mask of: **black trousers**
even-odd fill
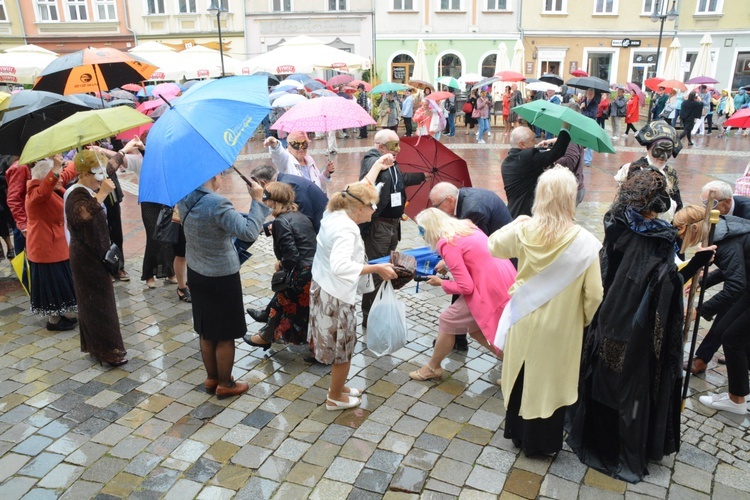
[[[413,125],[412,118],[410,117],[403,117],[405,128],[405,136],[407,137],[412,136],[413,132]]]
[[[360,132],[359,131],[360,138],[367,138],[368,136],[368,127],[366,126],[359,128]]]
[[[750,354],[750,331],[747,326],[750,322],[750,292],[746,291],[743,296],[732,304],[728,311],[714,324],[722,333],[722,342],[727,364],[728,388],[730,393],[737,396],[745,396],[750,394],[750,390],[748,378],[748,354]]]
[[[122,249],[124,239],[123,234],[120,203],[112,201],[112,196],[107,196],[104,202],[106,209],[108,227],[111,241],[116,244]]]
[[[370,223],[368,232],[363,238],[365,246],[365,251],[368,261],[389,255],[391,251],[396,250],[400,237],[400,223],[398,220],[388,221],[377,218]],[[375,291],[363,294],[362,299],[362,303],[363,327],[366,327],[370,309],[377,293],[377,289],[382,281],[378,275],[374,273],[373,278],[373,282],[375,286]]]
[[[687,120],[683,120],[683,132],[679,135],[679,141],[687,135],[688,143],[692,143],[692,130],[695,124],[695,119],[689,119]]]

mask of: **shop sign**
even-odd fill
[[[627,38],[617,40],[613,39],[611,42],[611,47],[621,47],[625,48],[632,47],[641,47],[641,40],[632,40]]]

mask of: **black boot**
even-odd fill
[[[254,321],[261,323],[267,323],[269,319],[268,314],[266,310],[262,310],[250,308],[249,307],[246,311]]]

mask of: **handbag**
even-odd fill
[[[153,239],[160,242],[170,244],[177,244],[179,239],[179,223],[172,221],[173,208],[168,206],[163,206],[158,214],[153,235]]]
[[[741,196],[750,196],[750,163],[748,163],[743,176],[736,180],[734,194]]]
[[[478,108],[475,108],[472,112],[471,116],[473,117],[471,118],[480,118],[480,112]]]
[[[462,107],[462,111],[465,113],[472,113],[473,109],[473,107],[470,102],[466,102]]]
[[[112,243],[102,259],[102,263],[109,274],[113,275],[117,275],[122,267],[123,255],[121,250],[117,244]]]
[[[292,271],[288,271],[283,269],[276,272],[272,275],[271,284],[271,288],[273,292],[277,293],[285,290],[289,287],[292,275]]]

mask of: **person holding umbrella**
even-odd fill
[[[324,170],[319,170],[313,158],[307,152],[310,143],[306,133],[302,131],[292,131],[287,137],[287,149],[282,148],[280,143],[275,137],[268,137],[264,142],[264,147],[268,147],[274,165],[280,173],[296,175],[305,178],[319,187],[323,192],[327,192],[327,184],[335,170],[334,163],[329,159]]]

